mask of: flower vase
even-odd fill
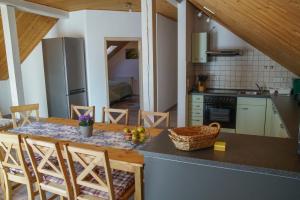
[[[81,133],[83,137],[91,137],[93,132],[93,126],[79,126],[80,133]]]

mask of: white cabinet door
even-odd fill
[[[208,38],[207,32],[202,32],[204,33],[193,33],[192,36],[192,62],[195,63],[206,63],[207,61],[207,46],[208,41],[207,36]]]
[[[272,101],[269,97],[267,100],[266,112],[265,129],[265,136],[272,136],[273,133],[272,133],[274,117],[274,110],[273,106],[274,106]]]
[[[237,125],[236,132],[242,134],[259,135],[263,136],[264,135],[265,117],[265,106],[245,105],[238,105],[237,108]]]
[[[272,127],[271,132],[271,136],[276,137],[287,138],[289,137],[286,130],[284,125],[277,110],[274,110],[273,117]]]

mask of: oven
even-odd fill
[[[236,119],[237,101],[237,97],[235,96],[228,96],[208,95],[204,95],[204,121],[203,121],[205,125],[208,125],[213,122],[217,122],[220,123],[222,128],[235,129],[236,127]]]

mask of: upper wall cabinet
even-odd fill
[[[192,62],[195,63],[206,63],[207,61],[208,40],[208,36],[207,32],[203,32],[199,33],[193,33],[192,36]]]

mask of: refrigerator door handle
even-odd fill
[[[79,89],[71,90],[69,93],[69,95],[73,95],[82,93],[86,92],[86,89],[85,88],[81,88]]]

